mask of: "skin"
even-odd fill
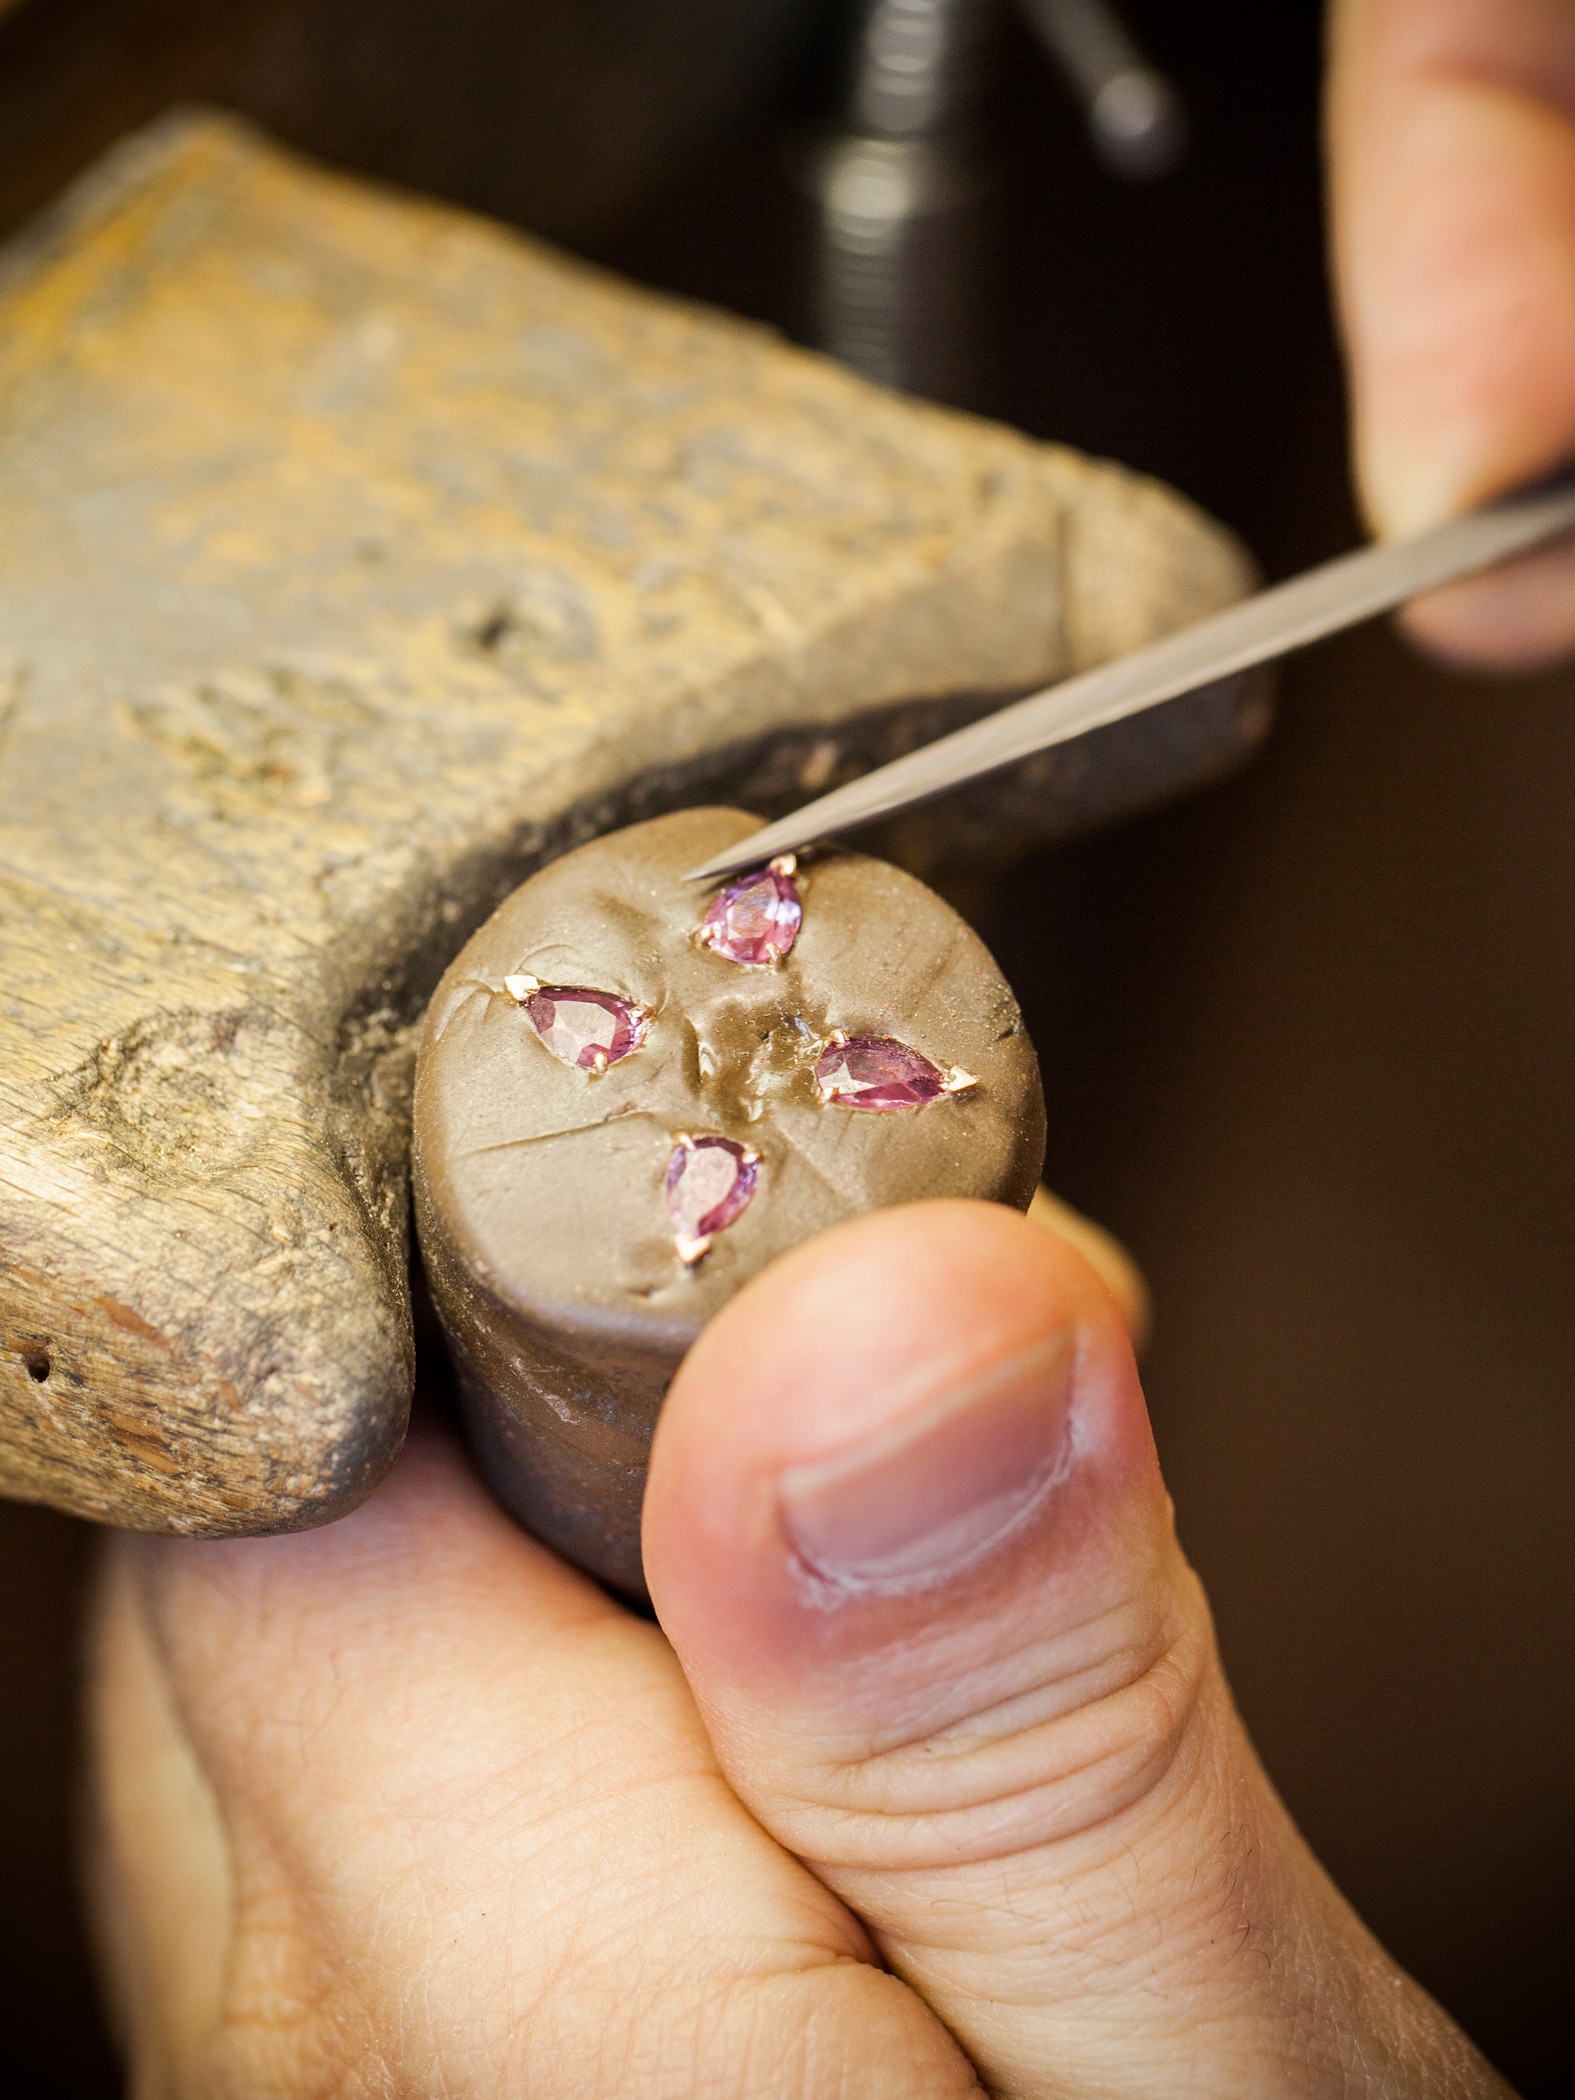
[[[934,1202],[876,1214],[817,1237],[764,1272],[716,1318],[681,1370],[658,1432],[645,1518],[648,1572],[666,1639],[520,1533],[489,1501],[442,1430],[419,1432],[386,1490],[341,1524],[307,1536],[212,1543],[120,1538],[108,1558],[93,1639],[98,1909],[140,2096],[175,2094],[889,2095],[1486,2094],[1504,2090],[1442,2013],[1388,1960],[1323,1876],[1276,1799],[1231,1708],[1201,1590],[1178,1550],[1118,1301],[1067,1239],[993,1205]],[[960,1541],[944,1522],[1001,1485],[1003,1464],[1029,1494]],[[938,1552],[901,1534],[915,1507],[943,1531]],[[855,1579],[830,1577],[852,1514]]]
[[[107,1552],[92,1633],[93,1906],[138,2097],[291,2095],[884,2096],[1460,2096],[1507,2091],[1442,2012],[1389,1960],[1320,1871],[1273,1792],[1232,1709],[1201,1590],[1177,1547],[1129,1341],[1144,1300],[1118,1249],[1073,1219],[928,1203],[869,1216],[810,1241],[756,1278],[706,1330],[674,1384],[653,1452],[644,1546],[661,1629],[623,1611],[501,1516],[440,1427],[421,1429],[383,1492],[342,1524],[308,1536],[221,1542],[118,1538]],[[1568,0],[1345,0],[1332,17],[1331,149],[1337,277],[1350,346],[1357,465],[1375,525],[1410,530],[1575,452],[1575,43]],[[1412,611],[1415,633],[1463,662],[1532,665],[1575,646],[1574,555],[1558,549]]]
[[[1335,280],[1348,348],[1356,473],[1372,524],[1383,535],[1412,531],[1575,460],[1575,34],[1568,0],[1339,0],[1332,13],[1331,69],[1327,107]],[[1567,542],[1414,605],[1404,623],[1425,646],[1461,664],[1520,670],[1552,661],[1575,647],[1575,545]]]

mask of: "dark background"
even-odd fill
[[[1575,2062],[1563,2001],[1571,1966],[1570,1624],[1575,1623],[1568,1484],[1575,1472],[1575,1294],[1571,1294],[1575,912],[1573,675],[1510,684],[1446,675],[1371,628],[1289,666],[1277,733],[1252,771],[1188,804],[1021,867],[987,929],[1028,1010],[1047,1070],[1053,1185],[1123,1235],[1151,1276],[1158,1312],[1148,1391],[1185,1542],[1209,1585],[1237,1695],[1273,1775],[1325,1863],[1384,1939],[1530,2096],[1570,2091]],[[328,158],[509,216],[641,277],[802,329],[794,199],[780,142],[817,103],[834,0],[18,0],[0,18],[0,220],[14,225],[119,132],[183,95],[225,100]],[[1184,9],[1133,0],[1126,11],[1187,92],[1196,136],[1187,169],[1159,187],[1125,189],[1095,167],[1067,99],[1027,40],[1010,30],[984,125],[997,155],[995,291],[977,398],[993,414],[1164,475],[1228,521],[1279,575],[1353,540],[1338,368],[1323,277],[1317,142],[1319,10],[1308,0],[1214,0]],[[0,2072],[11,2092],[91,2096],[115,2090],[70,1897],[68,1840],[77,1610],[92,1534],[50,1513],[0,1507]]]

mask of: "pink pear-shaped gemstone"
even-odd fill
[[[815,1070],[816,1084],[824,1100],[855,1109],[896,1110],[921,1107],[933,1101],[945,1090],[945,1074],[927,1058],[892,1037],[854,1036],[831,1042],[818,1059]]]
[[[771,867],[746,874],[725,887],[709,906],[701,931],[700,940],[724,958],[742,966],[762,967],[779,963],[792,949],[803,921],[802,901],[793,873],[783,868]]]
[[[521,1001],[527,1016],[546,1048],[564,1064],[598,1072],[628,1056],[645,1039],[645,1018],[633,1004],[615,995],[580,987],[542,986]]]
[[[758,1176],[758,1156],[744,1146],[719,1135],[681,1136],[670,1158],[665,1178],[666,1201],[680,1257],[688,1263],[699,1259],[717,1234],[736,1221],[754,1195]]]

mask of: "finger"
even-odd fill
[[[1566,0],[1339,0],[1334,10],[1329,115],[1336,281],[1349,356],[1357,475],[1372,521],[1383,534],[1408,533],[1568,462],[1575,453],[1575,47]],[[1514,669],[1575,648],[1575,553],[1568,546],[1416,604],[1407,623],[1420,639],[1460,660]]]
[[[1109,1294],[1070,1248],[1003,1209],[939,1202],[876,1215],[811,1241],[746,1288],[700,1338],[677,1379],[657,1435],[644,1520],[650,1586],[732,1783],[760,1820],[870,1924],[883,1954],[958,2034],[991,2091],[1013,2095],[1463,2093],[1501,2090],[1456,2032],[1368,1937],[1306,1852],[1254,1760],[1222,1683],[1204,1600],[1176,1545],[1127,1340]]]
[[[913,1996],[871,1964],[867,1937],[841,1904],[761,1832],[725,1785],[666,1642],[524,1536],[487,1501],[445,1441],[423,1437],[368,1506],[334,1528],[297,1537],[229,1542],[117,1541],[98,1613],[94,1674],[100,1901],[144,2091],[309,2094],[346,2091],[613,2096],[731,2093],[962,2095],[975,2083],[956,2046]]]
[[[1115,1237],[1041,1185],[1035,1192],[1027,1216],[1033,1222],[1068,1242],[1086,1261],[1110,1292],[1130,1339],[1135,1354],[1141,1355],[1152,1331],[1152,1303],[1144,1277],[1126,1249]]]
[[[221,2023],[224,1976],[230,1952],[234,1891],[227,1835],[217,1802],[175,1712],[130,1558],[112,1547],[100,1575],[95,1646],[100,1751],[86,1851],[90,1904],[115,2032],[125,2060],[136,2068],[135,2092],[172,2096],[197,2091],[207,2050]],[[105,1723],[113,1734],[113,1755],[103,1755]]]

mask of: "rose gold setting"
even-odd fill
[[[978,1078],[961,1067],[940,1065],[912,1046],[894,1037],[849,1033],[839,1028],[829,1032],[818,1054],[813,1077],[820,1105],[836,1105],[862,1112],[896,1112],[921,1110],[945,1095],[959,1095],[978,1085]],[[848,1054],[839,1060],[838,1051]]]
[[[960,1096],[979,1086],[979,1078],[960,1066],[939,1065],[900,1039],[834,1029],[818,1041],[813,1080],[819,1105],[891,1111],[921,1109],[943,1095]],[[738,1221],[755,1197],[762,1155],[756,1148],[720,1133],[676,1131],[664,1178],[664,1194],[678,1260],[690,1270],[706,1256],[719,1234]],[[525,1012],[543,1046],[556,1059],[597,1079],[645,1042],[650,1012],[625,996],[585,986],[551,984],[529,971],[505,974],[502,988]],[[694,934],[695,942],[747,967],[776,967],[791,947],[803,916],[797,883],[787,894],[795,916],[785,948],[752,962],[727,948],[769,943],[770,931],[742,933],[713,912]],[[585,1022],[559,1021],[562,1005],[576,1002],[618,1010],[617,1055],[610,1057],[604,1044],[588,1041]],[[773,858],[762,872],[787,885],[797,876],[798,856],[787,854]],[[852,1056],[840,1073],[826,1070],[829,1054],[847,1048]],[[725,1173],[721,1159],[708,1159],[697,1169],[690,1164],[701,1153],[726,1154],[733,1171]],[[815,1041],[807,1023],[797,1017],[792,1025]],[[751,1103],[750,1120],[759,1117],[764,1103]]]
[[[803,924],[803,885],[795,879],[796,855],[780,856],[761,868],[742,874],[724,886],[710,902],[693,936],[696,945],[738,968],[779,969],[796,944]]]
[[[550,1056],[593,1079],[602,1077],[613,1063],[621,1062],[644,1044],[649,1027],[650,1011],[631,999],[590,986],[551,985],[529,972],[506,974],[503,987],[523,1011]],[[576,1005],[594,1007],[614,1018],[611,1044],[583,1046],[571,1057],[552,1038],[557,1032],[557,1008]],[[547,1006],[551,1017],[545,1021],[537,1006]]]
[[[832,1030],[824,1040],[817,1057],[814,1083],[819,1104],[824,1107],[831,1104],[839,1097],[836,1088],[830,1085],[820,1076],[819,1067],[825,1049],[841,1047],[849,1041],[847,1031],[838,1028]]]
[[[687,1269],[698,1263],[713,1245],[718,1234],[737,1221],[753,1198],[761,1155],[755,1148],[717,1133],[694,1134],[684,1131],[673,1133],[673,1150],[663,1182],[670,1217],[674,1220],[674,1245],[680,1260]],[[703,1150],[724,1150],[735,1162],[734,1179],[718,1203],[704,1216],[714,1216],[719,1209],[729,1211],[710,1231],[686,1232],[678,1221],[674,1198],[681,1186],[682,1174],[675,1172],[683,1155],[693,1155]],[[737,1197],[737,1208],[730,1208]]]

